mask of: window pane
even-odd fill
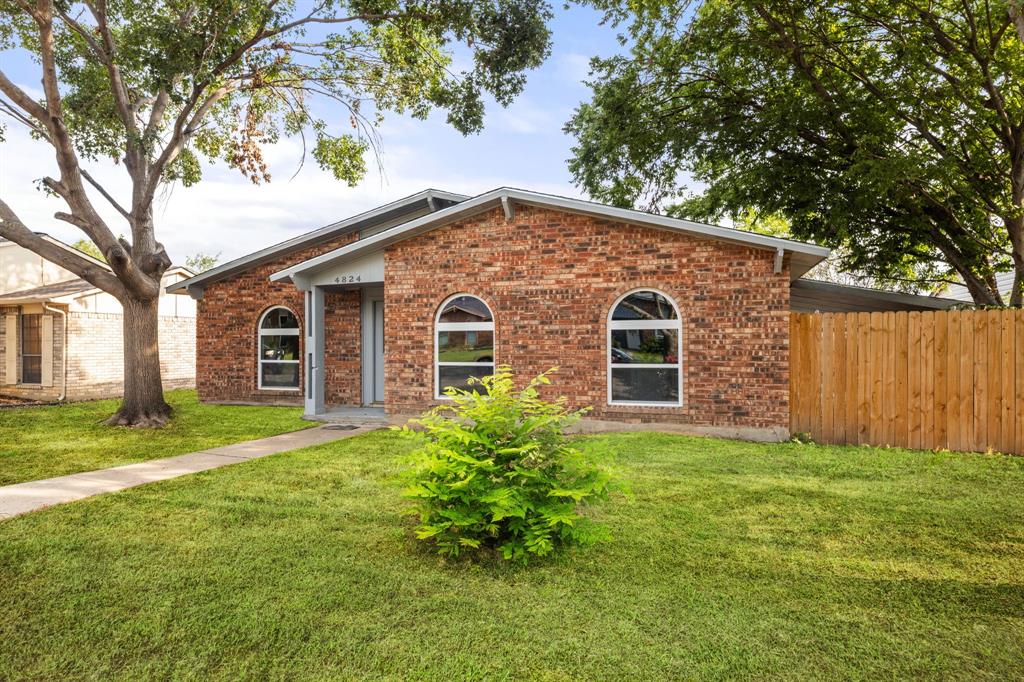
[[[678,330],[643,329],[645,330],[612,330],[612,339],[611,362],[618,364],[675,364],[678,360]]]
[[[470,388],[467,381],[470,376],[479,377],[487,376],[493,373],[493,364],[482,364],[478,366],[439,366],[439,382],[438,393],[443,395],[445,389],[450,386],[462,389]],[[483,388],[477,385],[473,387],[479,392]]]
[[[452,331],[438,333],[438,361],[443,362],[493,362],[493,331]]]
[[[260,340],[261,342],[261,359],[266,360],[299,360],[299,336],[287,336],[263,335]]]
[[[299,326],[297,318],[289,310],[282,308],[275,308],[267,313],[264,317],[261,325],[263,329],[297,329]]]
[[[493,322],[491,311],[480,299],[470,296],[458,296],[447,303],[439,315],[439,322]]]
[[[23,355],[22,360],[22,383],[29,384],[41,384],[41,370],[42,366],[41,357],[37,355],[33,356]]]
[[[41,336],[41,314],[22,315],[22,350],[23,354],[34,355],[40,355],[42,351]]]
[[[299,364],[297,363],[260,363],[261,371],[262,387],[267,388],[299,388]]]
[[[678,368],[667,368],[663,369],[651,368],[644,369],[628,368],[612,368],[612,400],[617,401],[650,402],[678,402],[679,396],[678,386],[679,372]]]
[[[677,314],[673,305],[661,294],[651,291],[641,291],[629,295],[618,304],[613,312],[612,320],[648,320],[677,319]]]

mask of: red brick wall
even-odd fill
[[[361,319],[360,314],[361,296],[359,291],[348,291],[337,293],[327,293],[325,300],[325,402],[329,405],[360,405],[362,401],[361,386]]]
[[[270,307],[281,305],[292,310],[304,326],[304,295],[292,283],[269,281],[270,275],[289,266],[339,247],[355,239],[356,234],[348,234],[331,242],[298,252],[209,285],[198,303],[196,371],[196,383],[200,398],[209,401],[274,402],[302,404],[306,369],[304,358],[300,365],[300,391],[258,390],[257,361],[257,326],[262,313]],[[325,328],[329,344],[325,358],[325,369],[328,379],[328,402],[349,400],[354,395],[354,405],[359,403],[359,310],[357,293],[327,294],[325,302]],[[304,353],[304,329],[300,334],[300,347]]]
[[[507,223],[501,210],[494,210],[389,247],[386,253],[386,398],[390,413],[416,412],[433,403],[433,325],[438,306],[450,295],[463,292],[478,295],[493,309],[496,325],[496,362],[511,364],[521,380],[557,365],[554,391],[568,396],[575,406],[594,406],[593,418],[635,421],[667,421],[710,426],[767,428],[788,426],[788,272],[773,274],[774,252],[659,230],[518,205],[514,221]],[[607,320],[611,304],[622,294],[638,287],[654,287],[672,296],[681,308],[683,343],[683,407],[628,407],[607,405]]]

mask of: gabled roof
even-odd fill
[[[82,279],[74,279],[68,281],[60,282],[6,294],[0,296],[0,304],[13,303],[30,303],[50,301],[52,299],[85,292],[95,289],[94,285]]]
[[[0,305],[10,305],[36,303],[44,303],[67,297],[101,292],[102,290],[82,278],[73,279],[0,295]],[[192,271],[182,266],[174,266],[166,271],[163,276],[179,274],[189,277],[195,275]]]
[[[436,211],[452,204],[466,200],[467,196],[436,189],[428,189],[337,222],[255,252],[216,267],[189,279],[168,286],[166,290],[170,293],[191,288],[201,288],[206,285],[305,248],[319,244],[344,234],[361,230],[422,210]]]
[[[829,254],[829,249],[808,243],[768,236],[736,229],[704,224],[640,211],[610,206],[593,202],[513,188],[504,187],[490,191],[436,212],[414,219],[275,273],[269,278],[274,281],[289,280],[294,275],[315,271],[320,268],[380,250],[396,242],[419,235],[441,226],[499,206],[503,207],[507,216],[512,219],[516,204],[546,207],[607,219],[642,225],[716,239],[791,255],[791,279],[797,279]]]
[[[93,264],[101,267],[110,270],[109,265],[105,262],[96,258],[95,257],[57,239],[46,233],[40,232],[35,232],[36,235],[53,244],[89,261]],[[0,237],[0,247],[9,246],[19,246],[14,242]]]

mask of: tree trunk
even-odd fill
[[[162,384],[158,342],[159,298],[143,299],[127,297],[123,300],[124,369],[124,393],[122,405],[117,413],[106,422],[111,425],[137,427],[159,427],[165,424],[171,413],[171,407],[164,401]]]

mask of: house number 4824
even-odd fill
[[[335,277],[334,281],[339,284],[346,283],[355,283],[361,281],[361,275],[343,275],[338,277]]]

